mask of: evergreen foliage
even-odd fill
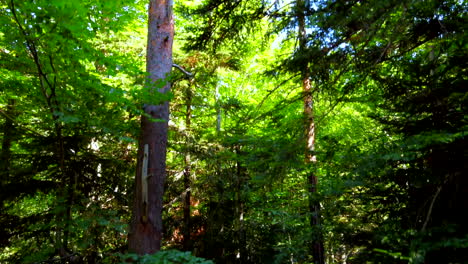
[[[314,263],[310,245],[319,238],[323,238],[327,263],[468,263],[467,196],[468,186],[466,162],[467,104],[467,4],[462,1],[410,0],[333,1],[175,0],[176,27],[174,62],[191,75],[174,68],[169,78],[173,84],[171,94],[162,96],[144,91],[147,15],[147,1],[36,0],[32,1],[0,0],[0,263]],[[164,233],[162,251],[153,255],[138,256],[127,250],[140,122],[144,104],[167,101],[171,109],[163,219]],[[304,95],[300,80],[304,70],[308,68],[314,100],[317,163],[304,163]],[[322,225],[311,226],[310,199],[321,204]],[[300,14],[305,16],[306,44],[300,48],[298,30]],[[317,193],[310,193],[307,177],[313,172],[318,178]]]

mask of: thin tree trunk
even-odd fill
[[[315,153],[315,148],[316,130],[314,117],[313,94],[310,77],[310,69],[307,63],[303,67],[301,76],[302,80],[302,85],[304,97],[304,121],[306,145],[305,154],[305,163],[315,166],[317,161]],[[314,172],[311,172],[307,177],[307,181],[309,188],[309,211],[311,215],[310,222],[312,229],[319,230],[321,225],[320,218],[320,203],[313,197],[317,192],[316,186],[318,182],[317,177]],[[306,24],[304,12],[306,8],[304,0],[297,1],[299,30],[299,49],[302,53],[306,50],[307,46]],[[312,240],[312,245],[311,245],[313,260],[315,264],[324,264],[324,250],[322,237],[321,233],[317,233]]]
[[[59,189],[59,198],[57,204],[58,209],[57,222],[58,220],[56,235],[56,249],[58,250],[58,254],[63,257],[67,254],[68,246],[69,229],[70,225],[71,217],[71,203],[72,199],[71,194],[71,186],[69,185],[71,182],[71,178],[67,178],[65,167],[65,154],[64,141],[62,131],[62,127],[58,120],[58,116],[52,114],[55,125],[56,141],[56,155],[58,160],[59,166],[62,185]],[[55,111],[53,107],[50,106],[50,110],[52,113]],[[64,222],[64,226],[60,226],[60,221]],[[65,199],[63,202],[61,198]]]
[[[133,207],[133,214],[129,236],[129,249],[141,255],[154,253],[160,250],[163,233],[162,226],[162,216],[164,185],[166,174],[166,157],[169,111],[169,104],[167,101],[155,106],[151,102],[143,107],[146,115],[142,116],[136,176],[136,188]],[[150,0],[147,53],[147,70],[149,77],[146,88],[155,96],[159,93],[165,94],[170,90],[169,75],[172,65],[172,47],[174,31],[172,8],[173,0]]]
[[[9,182],[11,175],[10,176],[11,156],[11,146],[14,139],[15,131],[15,126],[14,122],[15,118],[15,114],[14,107],[15,103],[14,99],[9,99],[7,107],[5,112],[1,111],[0,112],[5,118],[3,129],[2,148],[0,154],[0,189],[3,190],[4,186]],[[0,210],[4,207],[3,199],[2,199],[0,199]]]
[[[14,123],[15,115],[14,109],[15,101],[14,99],[9,99],[4,115],[5,119],[3,130],[2,150],[0,154],[0,187],[7,182],[10,176],[11,151],[11,147],[13,140],[15,129]],[[0,208],[2,205],[0,203]]]
[[[65,223],[64,234],[64,240],[63,244],[65,249],[68,249],[68,243],[69,239],[70,227],[72,220],[72,208],[74,204],[75,194],[76,190],[76,186],[78,177],[78,173],[75,171],[70,171],[69,169],[68,174],[68,181],[67,192],[66,205],[65,203],[66,209]]]
[[[235,146],[234,149],[237,157],[236,166],[236,201],[235,201],[237,221],[237,227],[238,239],[237,243],[238,251],[238,263],[247,263],[246,237],[244,227],[244,218],[245,204],[243,196],[243,188],[245,181],[245,169],[242,165],[239,159],[241,154],[240,146]]]
[[[186,94],[186,114],[185,118],[186,128],[186,148],[184,160],[185,165],[184,172],[184,188],[186,193],[185,195],[183,213],[184,211],[184,218],[183,241],[183,251],[191,251],[191,242],[190,237],[191,223],[190,219],[191,211],[191,193],[190,189],[191,185],[191,178],[190,180],[191,172],[191,162],[190,149],[191,145],[190,140],[191,117],[192,99],[192,91],[190,86],[188,86]]]
[[[215,92],[215,96],[216,114],[217,114],[216,117],[216,132],[218,136],[219,136],[221,129],[222,115],[221,110],[220,95],[219,90],[219,86],[220,85],[216,84]]]

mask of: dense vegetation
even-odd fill
[[[468,64],[467,3],[457,0],[371,0],[367,1],[301,0],[292,1],[254,0],[175,0],[174,68],[168,79],[173,85],[169,94],[152,93],[145,89],[146,74],[147,1],[131,0],[0,0],[0,263],[109,263],[130,262],[151,263],[245,263],[324,263],[317,259],[317,245],[324,248],[325,263],[468,263],[468,178],[466,156]],[[145,103],[159,103],[169,101],[170,113],[165,190],[164,195],[162,252],[141,258],[128,251],[128,235],[134,196],[140,121]],[[312,148],[307,144],[311,123],[314,135]],[[306,80],[311,89],[303,89]]]

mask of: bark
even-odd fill
[[[67,174],[68,174],[67,195],[66,203],[65,205],[66,209],[65,224],[63,242],[64,240],[63,245],[64,249],[68,250],[68,244],[70,231],[70,227],[72,220],[72,208],[74,205],[75,196],[76,188],[78,177],[78,173],[75,171],[71,171],[69,170]]]
[[[5,113],[4,112],[5,122],[3,128],[2,150],[0,154],[0,186],[6,183],[10,177],[11,146],[15,132],[15,127],[14,123],[15,115],[14,108],[15,102],[13,99],[9,99],[8,102]]]
[[[184,188],[186,191],[184,202],[184,206],[183,210],[184,214],[183,244],[183,251],[191,251],[191,242],[190,237],[191,223],[190,219],[191,211],[191,193],[190,189],[191,185],[191,164],[190,147],[191,147],[189,135],[190,135],[191,119],[192,97],[192,92],[191,87],[188,86],[186,96],[186,114],[185,118],[186,128],[186,148],[184,160],[185,165],[184,172]]]
[[[133,207],[133,214],[129,236],[129,249],[141,255],[154,253],[160,250],[163,233],[162,226],[162,216],[164,185],[166,174],[166,157],[169,111],[169,103],[165,102],[158,105],[149,104],[144,106],[144,111],[150,118],[143,116],[141,122],[141,133],[139,144],[138,159],[136,177],[136,188]],[[147,70],[149,77],[146,88],[150,90],[152,94],[161,93],[166,93],[170,90],[169,75],[172,65],[172,47],[174,31],[172,8],[172,0],[150,0],[147,51]],[[145,178],[142,177],[147,174]]]
[[[237,240],[238,258],[238,263],[247,263],[246,236],[244,228],[244,218],[245,204],[243,196],[243,187],[245,183],[246,173],[245,169],[242,165],[239,159],[241,154],[240,146],[235,146],[234,150],[236,154],[237,158],[236,165],[236,198],[235,205],[236,215],[239,219],[236,219],[237,224],[238,242]]]
[[[216,131],[218,136],[221,130],[222,115],[221,110],[220,99],[219,87],[217,83],[215,93],[216,115],[217,118],[216,121]]]
[[[306,141],[305,158],[305,163],[314,166],[316,165],[317,161],[315,153],[315,149],[316,129],[314,117],[313,94],[310,77],[310,69],[307,63],[303,67],[301,76],[304,99],[304,132]],[[318,181],[317,177],[313,171],[307,176],[307,181],[309,188],[309,211],[311,215],[310,224],[313,230],[320,230],[321,223],[320,218],[320,203],[313,197],[317,192],[317,188],[316,188]],[[306,8],[304,0],[297,1],[299,32],[299,51],[302,52],[306,50],[307,46],[306,24],[304,12],[305,8]],[[311,248],[314,264],[325,264],[323,241],[321,233],[319,231],[312,240]]]

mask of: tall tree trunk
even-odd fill
[[[219,84],[216,84],[215,92],[215,96],[216,114],[216,132],[218,136],[219,136],[221,129],[222,116],[221,107],[220,97],[219,88]]]
[[[310,69],[307,63],[303,66],[301,75],[304,98],[304,122],[306,146],[305,153],[305,163],[310,165],[315,166],[317,161],[315,151],[316,130],[314,117],[313,94],[310,77]],[[310,221],[311,229],[320,230],[320,204],[314,197],[317,192],[316,186],[318,181],[313,169],[307,177],[307,181],[309,188],[309,211],[311,215]],[[306,5],[304,0],[298,0],[297,5],[299,30],[299,51],[304,52],[307,48],[306,20],[304,13],[306,9]],[[322,237],[321,233],[317,233],[312,240],[312,253],[314,264],[324,264],[324,250]]]
[[[10,176],[11,149],[11,146],[15,132],[14,120],[15,118],[15,113],[14,109],[15,101],[14,99],[9,99],[7,107],[5,112],[2,112],[5,118],[5,122],[3,128],[3,132],[2,149],[0,155],[0,187],[7,182]],[[2,204],[0,204],[1,209]]]
[[[237,161],[236,162],[236,198],[235,202],[236,220],[235,220],[237,228],[236,232],[238,233],[237,249],[238,251],[238,259],[237,263],[247,263],[246,237],[244,226],[244,218],[245,204],[243,192],[243,187],[245,183],[246,172],[240,160],[240,155],[242,155],[240,150],[240,146],[234,146],[234,151],[236,154]]]
[[[187,88],[186,95],[186,114],[185,118],[186,134],[186,148],[184,160],[185,165],[184,172],[184,187],[185,191],[184,206],[183,210],[184,214],[183,244],[183,251],[191,251],[191,242],[190,237],[191,223],[190,219],[191,211],[191,189],[190,191],[191,183],[191,157],[190,155],[191,147],[190,133],[191,123],[192,94],[191,85]]]
[[[133,214],[129,236],[129,249],[141,255],[154,253],[160,250],[162,235],[162,216],[164,185],[166,174],[166,156],[169,110],[169,105],[167,101],[158,105],[148,104],[143,107],[146,115],[142,116],[136,176],[136,188],[133,207]],[[170,90],[169,75],[172,65],[172,47],[174,31],[172,8],[173,0],[150,0],[147,52],[147,70],[149,77],[146,88],[156,97],[157,93],[166,93]]]

